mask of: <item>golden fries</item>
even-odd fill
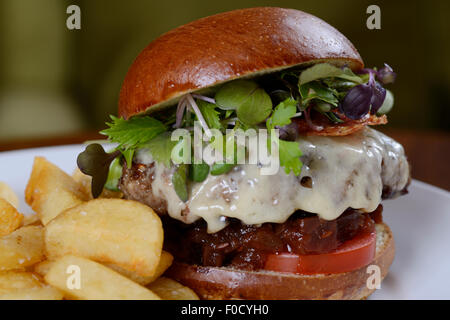
[[[147,287],[155,293],[161,298],[165,300],[199,300],[199,297],[189,288],[181,284],[174,280],[165,277],[161,277],[147,286]]]
[[[122,268],[116,265],[112,264],[104,264],[108,267],[128,278],[133,281],[142,285],[146,285],[152,282],[162,275],[167,269],[171,264],[173,260],[173,256],[169,253],[165,251],[162,251],[159,263],[153,276],[141,276],[136,273]]]
[[[5,182],[1,182],[0,180],[0,198],[2,198],[9,202],[10,204],[16,208],[18,208],[19,202],[19,200],[17,196],[11,188]]]
[[[11,292],[16,290],[27,289],[42,286],[37,276],[29,272],[11,271],[7,271],[5,272],[0,272],[0,296]]]
[[[75,182],[79,185],[80,189],[85,195],[90,201],[92,198],[91,188],[91,184],[92,178],[89,176],[82,173],[80,169],[76,168],[72,174],[72,177]]]
[[[162,249],[163,237],[162,225],[158,216],[148,207],[138,202],[119,199],[96,199],[65,211],[47,225],[46,230],[46,242],[47,254],[50,259],[67,254],[73,254],[83,256],[102,263],[111,263],[128,270],[133,271],[142,276],[152,276],[155,272],[158,265]]]
[[[131,299],[136,300],[159,300],[158,296],[146,288],[141,286],[125,277],[98,263],[89,260],[84,258],[68,255],[58,259],[51,265],[50,269],[45,277],[46,282],[63,291],[70,297],[79,299],[112,300],[127,300]]]
[[[27,272],[7,271],[9,272],[0,272],[0,300],[61,300],[63,296],[62,292],[55,288],[44,284],[39,281],[38,277],[31,273]]]
[[[25,197],[26,201],[38,215],[44,226],[51,220],[64,210],[75,206],[88,199],[83,191],[73,178],[68,175],[56,166],[49,162],[45,159],[37,156],[35,159],[31,176],[25,191]]]
[[[63,300],[63,293],[59,290],[53,287],[49,286],[43,287],[37,287],[18,290],[13,291],[0,296],[0,300]]]
[[[44,260],[44,232],[42,227],[38,226],[29,226],[20,228],[8,235],[0,238],[0,271],[16,269],[21,269],[34,264],[40,261]]]
[[[148,283],[152,282],[158,278],[169,268],[173,261],[173,257],[169,252],[165,251],[161,252],[161,257],[160,259],[154,275],[149,279],[147,280],[151,281]]]
[[[34,272],[43,278],[44,278],[50,269],[54,261],[50,260],[45,260],[43,261],[38,263],[33,266],[33,272]]]
[[[145,277],[146,276],[141,276],[136,273],[122,268],[116,265],[107,263],[103,265],[108,267],[135,282],[139,284],[144,286],[152,282],[161,276],[168,268],[171,264],[173,260],[173,256],[169,253],[165,251],[162,251],[160,260],[158,266],[154,275]],[[46,260],[37,264],[33,267],[33,271],[44,278],[54,261],[50,260]]]
[[[162,275],[169,268],[173,261],[173,257],[169,252],[163,251],[162,251],[159,263],[153,276],[149,279],[149,283],[152,282]]]
[[[25,192],[26,200],[37,214],[23,215],[13,206],[18,204],[18,198],[6,184],[0,182],[0,300],[60,300],[65,298],[76,299],[160,299],[159,293],[164,299],[199,299],[194,292],[173,280],[161,277],[173,262],[173,255],[162,250],[163,240],[163,232],[161,220],[151,208],[138,202],[120,199],[121,193],[104,190],[100,199],[91,199],[91,178],[76,170],[71,177],[43,158],[36,157],[30,179]],[[79,276],[79,289],[72,286],[73,277]]]
[[[0,237],[5,236],[9,234],[18,228],[21,224],[23,219],[23,215],[17,212],[16,208],[7,201],[0,197]]]
[[[23,218],[21,225],[22,226],[37,225],[41,225],[41,222],[37,214],[27,214],[29,215],[24,215]]]

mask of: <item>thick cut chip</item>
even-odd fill
[[[11,271],[7,271],[3,272],[0,272],[0,296],[16,291],[26,289],[41,287],[41,284],[38,277],[31,272]]]
[[[189,288],[181,284],[176,281],[165,277],[161,277],[149,285],[148,284],[148,288],[158,295],[161,299],[166,300],[199,300],[199,298],[195,292]]]
[[[46,282],[59,289],[65,292],[67,296],[78,299],[87,300],[159,300],[159,297],[151,291],[145,288],[103,265],[84,258],[68,255],[58,259],[51,265],[50,269],[45,277]]]
[[[49,260],[45,260],[33,266],[33,272],[44,278],[46,274],[47,274],[51,267],[54,262],[55,261]]]
[[[66,209],[73,207],[88,199],[78,183],[74,179],[59,168],[42,157],[36,157],[34,163],[31,175],[25,191],[25,197],[26,201],[38,215],[43,224],[45,225],[59,214]]]
[[[173,256],[169,253],[165,251],[162,251],[159,263],[154,275],[145,277],[139,275],[134,272],[124,269],[116,265],[112,264],[106,264],[106,266],[112,269],[133,281],[138,283],[142,285],[146,285],[152,282],[162,275],[168,268],[172,264]]]
[[[17,211],[15,207],[3,198],[0,198],[0,237],[5,236],[9,234],[18,228],[21,224],[23,219],[23,215]]]
[[[1,182],[0,180],[0,198],[3,198],[16,208],[18,208],[19,202],[19,200],[17,196],[11,188],[11,187],[4,182]]]
[[[4,272],[0,272],[0,300],[60,300],[63,298],[63,294],[60,290],[42,283],[36,275],[30,272],[16,271],[6,271]]]
[[[49,286],[44,286],[42,287],[38,287],[16,290],[0,295],[0,300],[63,300],[63,293],[59,290],[53,287]]]
[[[21,226],[38,225],[42,225],[40,220],[37,214],[33,213],[35,214],[28,214],[24,215],[21,225]]]
[[[16,269],[22,269],[44,260],[44,232],[42,227],[38,226],[29,226],[20,228],[8,235],[0,238],[0,271]]]
[[[151,208],[138,202],[119,199],[96,199],[67,210],[54,219],[47,225],[45,239],[48,258],[53,259],[60,256],[71,254],[88,258],[103,263],[111,263],[142,276],[153,276],[157,269],[161,255],[163,240],[163,232],[161,220]]]

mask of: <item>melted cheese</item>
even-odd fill
[[[267,222],[284,223],[294,211],[298,209],[318,214],[322,218],[328,220],[336,219],[348,208],[361,209],[368,212],[375,210],[381,201],[383,185],[399,191],[406,186],[409,176],[409,168],[402,146],[388,137],[372,129],[367,128],[349,136],[341,137],[323,137],[315,136],[299,138],[304,166],[299,178],[292,174],[287,175],[282,168],[274,175],[260,175],[260,169],[255,165],[238,165],[228,174],[217,176],[209,175],[207,179],[200,183],[189,183],[190,199],[185,203],[180,201],[171,183],[172,170],[157,164],[151,189],[155,196],[161,197],[167,201],[169,215],[186,223],[191,223],[202,217],[207,223],[209,232],[216,232],[226,226],[226,216],[239,219],[246,224],[259,224]],[[153,161],[146,153],[138,153],[138,161],[144,163]],[[312,188],[304,187],[300,182],[303,177],[311,177]]]

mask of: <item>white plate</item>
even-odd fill
[[[382,283],[381,288],[372,295],[370,299],[450,299],[450,193],[419,181],[414,181],[409,189],[410,193],[397,199],[384,202],[383,217],[393,231],[396,243],[396,254],[394,262],[388,275]],[[75,168],[77,154],[83,150],[83,145],[70,145],[66,146],[32,149],[0,153],[0,180],[9,184],[21,198],[21,210],[26,213],[30,213],[31,209],[26,205],[23,198],[24,190],[30,174],[34,156],[43,156],[70,174]]]

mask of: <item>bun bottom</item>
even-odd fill
[[[367,280],[372,273],[367,273],[367,266],[350,272],[335,274],[304,275],[283,273],[268,271],[250,271],[240,270],[224,267],[205,267],[175,262],[165,274],[170,277],[189,287],[197,293],[201,299],[218,300],[237,299],[260,300],[290,300],[305,299],[309,300],[326,299],[365,299],[376,289],[368,289]],[[382,280],[387,275],[389,268],[393,261],[395,253],[395,246],[392,232],[386,224],[376,224],[377,239],[376,244],[376,255],[370,265],[377,265],[380,269]]]

